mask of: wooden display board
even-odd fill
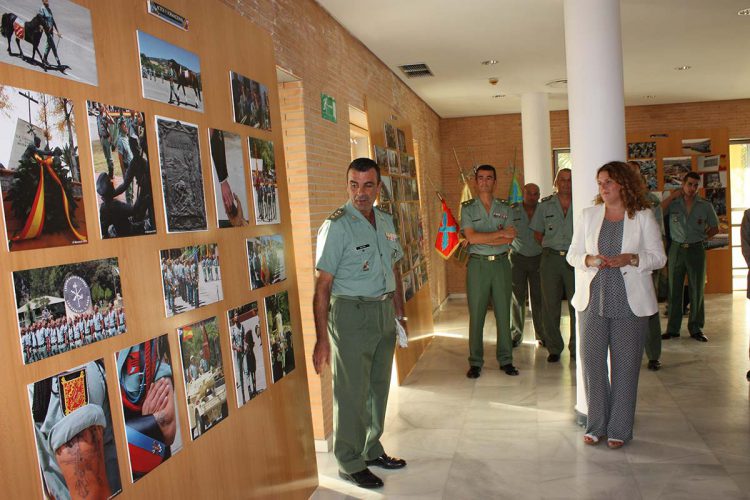
[[[89,9],[95,50],[97,85],[59,77],[59,70],[37,71],[20,65],[0,64],[0,84],[68,98],[74,105],[80,173],[80,194],[84,206],[75,215],[85,214],[88,243],[9,252],[3,240],[0,251],[0,299],[2,308],[0,350],[0,413],[2,498],[40,498],[42,491],[27,385],[97,359],[103,359],[122,490],[119,498],[245,498],[268,497],[307,498],[318,485],[292,241],[291,223],[272,38],[219,0],[165,0],[158,2],[187,19],[187,30],[178,28],[147,12],[147,0],[74,0],[72,4]],[[118,258],[121,295],[127,316],[126,333],[25,365],[21,357],[12,272],[114,257]],[[145,112],[157,234],[104,240],[99,236],[97,197],[89,136],[98,133],[87,126],[87,99]],[[137,482],[132,483],[115,356],[117,351],[164,334],[168,334],[182,449]],[[207,230],[167,233],[155,119],[157,115],[197,126],[202,176]],[[186,370],[180,361],[180,341],[176,329],[216,316],[229,414],[196,441],[191,437],[184,386]],[[160,266],[160,250],[207,244],[218,244],[223,300],[166,318]],[[145,99],[142,94],[137,31],[144,32],[196,54],[200,60],[201,110]],[[242,227],[218,228],[209,140],[209,127],[240,135],[248,204],[244,209],[250,224]],[[227,310],[258,301],[262,349],[267,389],[238,409]],[[281,223],[256,225],[247,137],[273,141]],[[264,298],[287,291],[296,368],[276,383],[272,383]],[[250,289],[245,239],[274,234],[283,236],[287,279],[255,290]],[[234,123],[229,71],[237,72],[267,86],[271,130]],[[62,39],[55,37],[63,64],[85,53],[85,47],[76,46],[76,34],[61,27],[67,0],[51,1]],[[28,57],[31,53],[31,44],[20,42]],[[43,5],[35,2],[32,11]]]

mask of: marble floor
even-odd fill
[[[711,339],[706,345],[686,337],[686,321],[683,325],[683,337],[663,342],[662,371],[654,372],[641,370],[634,440],[618,451],[583,445],[582,430],[575,424],[575,366],[565,351],[559,364],[546,363],[546,350],[535,346],[531,324],[527,321],[524,343],[514,351],[514,362],[521,374],[512,378],[500,372],[494,357],[494,321],[489,313],[485,330],[485,367],[479,380],[467,380],[467,319],[465,299],[448,299],[435,321],[436,337],[403,385],[392,387],[383,442],[388,453],[408,460],[408,467],[399,471],[372,470],[385,480],[385,487],[370,492],[340,479],[332,453],[318,453],[320,486],[313,499],[368,498],[523,499],[549,498],[592,499],[718,499],[750,498],[750,427],[748,339],[750,328],[750,302],[741,293],[707,296],[705,334]]]

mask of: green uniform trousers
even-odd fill
[[[540,269],[541,255],[529,257],[513,251],[510,256],[512,276],[512,295],[511,328],[512,338],[522,340],[525,322],[526,300],[530,294],[532,317],[536,340],[543,340],[543,316],[540,277]]]
[[[688,321],[688,330],[691,335],[701,333],[705,322],[704,301],[704,292],[706,269],[706,253],[702,242],[691,244],[686,249],[676,242],[671,243],[668,259],[669,281],[669,313],[667,331],[671,336],[678,336],[681,328],[683,309],[683,282],[687,274],[690,302],[690,309]]]
[[[380,301],[357,300],[353,298],[332,297],[329,315],[328,331],[331,340],[334,406],[334,442],[333,451],[342,472],[349,473],[357,472],[366,468],[365,460],[377,458],[384,453],[380,440],[383,430],[389,391],[396,336],[394,307],[391,299]]]
[[[645,352],[649,361],[655,361],[660,359],[662,344],[661,334],[662,334],[659,312],[649,317],[649,330],[646,338],[645,347]],[[660,272],[661,271],[657,270],[652,273],[655,290],[658,290],[658,284]]]
[[[500,365],[512,364],[512,342],[510,332],[511,276],[510,264],[506,255],[490,261],[481,258],[469,257],[467,275],[467,298],[470,318],[469,333],[469,362],[470,366],[482,367],[484,362],[483,335],[485,320],[489,302],[491,295],[497,328],[497,336],[496,357]]]
[[[567,299],[570,317],[570,330],[569,351],[575,355],[576,349],[576,332],[575,311],[570,302],[573,297],[575,289],[574,269],[566,262],[566,257],[553,250],[545,248],[542,254],[540,267],[543,308],[545,321],[544,326],[544,332],[546,348],[550,354],[561,354],[564,344],[560,328],[561,310],[561,305],[564,293]]]

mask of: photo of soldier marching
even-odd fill
[[[230,338],[233,354],[232,358],[234,367],[235,384],[238,407],[241,407],[267,388],[262,342],[260,331],[260,319],[257,302],[253,302],[227,312],[230,328]]]
[[[251,173],[251,178],[253,186],[254,203],[256,224],[275,224],[281,222],[279,208],[278,191],[274,153],[273,142],[250,137],[249,142]]]
[[[212,303],[220,301],[223,297],[218,248],[217,244],[210,244],[165,250],[161,250],[161,270],[166,312],[168,317]]]

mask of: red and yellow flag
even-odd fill
[[[435,243],[435,248],[444,259],[449,259],[459,246],[460,240],[460,229],[458,224],[453,216],[444,199],[441,199],[442,208],[441,223],[437,235]]]

